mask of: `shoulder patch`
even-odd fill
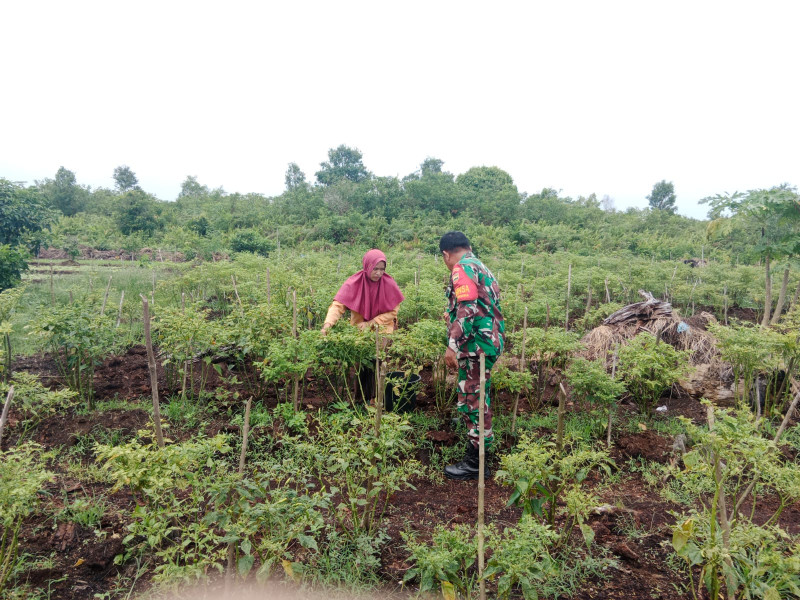
[[[457,302],[470,301],[475,301],[478,297],[478,290],[476,282],[467,275],[462,265],[458,264],[453,270],[452,276],[453,287]]]

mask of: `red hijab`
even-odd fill
[[[377,264],[382,261],[386,263],[386,256],[380,250],[372,249],[367,252],[362,259],[363,269],[357,272],[346,280],[333,299],[343,304],[349,309],[362,315],[367,322],[377,315],[392,311],[405,299],[394,279],[386,273],[375,283],[368,277]]]

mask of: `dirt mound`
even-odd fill
[[[623,435],[618,439],[617,444],[624,456],[631,458],[636,458],[641,457],[651,461],[662,463],[666,463],[671,456],[672,448],[672,441],[651,430],[647,430],[639,433]]]
[[[78,443],[82,437],[89,435],[94,429],[118,432],[124,436],[134,433],[148,422],[150,418],[146,412],[140,409],[128,410],[117,409],[88,415],[55,415],[44,420],[38,427],[35,438],[37,442],[48,448],[65,445],[71,447]]]
[[[137,345],[128,349],[125,354],[109,356],[95,371],[95,394],[97,399],[108,399],[116,397],[132,399],[151,394],[150,385],[150,378],[145,346]],[[157,369],[159,376],[159,387],[163,387],[163,374],[161,366],[157,363]]]

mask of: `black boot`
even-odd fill
[[[468,441],[465,455],[462,461],[444,468],[444,474],[446,478],[454,480],[474,480],[479,478],[479,449],[473,445],[470,441]],[[489,475],[488,469],[485,469],[485,476]]]

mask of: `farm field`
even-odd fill
[[[434,254],[390,248],[387,269],[406,294],[398,315],[401,330],[382,339],[341,322],[325,337],[318,332],[338,285],[360,266],[360,253],[282,251],[267,258],[242,253],[210,263],[127,260],[33,261],[22,287],[3,292],[0,322],[4,324],[2,399],[15,387],[2,440],[0,598],[125,598],[198,597],[198,583],[212,597],[227,586],[264,584],[343,597],[477,597],[477,483],[444,480],[441,468],[461,458],[467,433],[455,417],[452,377],[443,368],[445,265]],[[800,432],[791,402],[800,395],[795,382],[800,314],[794,305],[775,326],[758,328],[764,308],[763,272],[759,267],[713,262],[697,268],[682,261],[611,255],[601,257],[561,253],[482,255],[501,284],[508,346],[491,375],[495,438],[485,492],[487,595],[493,598],[707,598],[732,588],[736,597],[789,597],[800,594]],[[363,406],[354,372],[377,357],[388,371],[422,375],[414,410],[394,413]],[[158,446],[142,302],[149,311],[164,448]],[[658,315],[641,306],[640,289],[661,301]]]

